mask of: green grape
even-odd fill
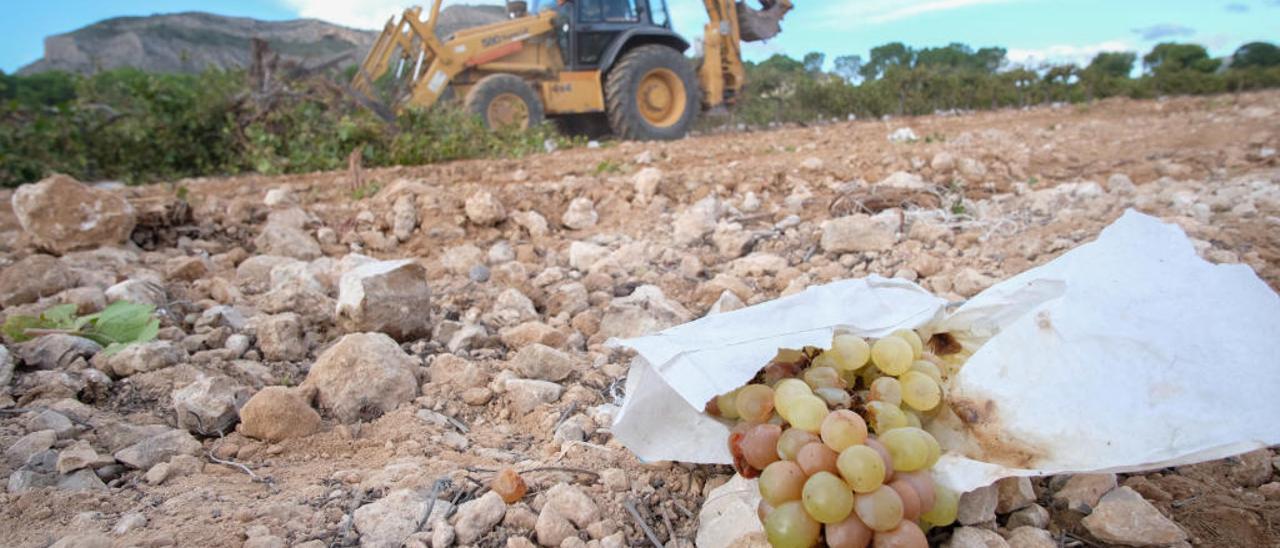
[[[800,499],[806,481],[806,477],[802,469],[792,461],[775,461],[766,466],[759,477],[758,486],[761,495],[770,505],[775,507],[785,502]]]
[[[824,388],[839,388],[841,383],[841,379],[836,369],[829,367],[811,367],[804,372],[803,377],[804,381],[813,389]]]
[[[782,416],[792,427],[815,433],[819,431],[821,423],[827,414],[829,410],[825,402],[819,397],[812,395],[797,397]]]
[[[910,521],[917,520],[922,511],[921,504],[921,500],[911,483],[904,479],[898,478],[886,485],[895,491],[899,496],[903,504],[904,519]]]
[[[928,443],[928,457],[924,468],[930,468],[934,466],[941,457],[942,451],[940,444],[934,436],[921,428],[922,438]]]
[[[777,445],[782,429],[779,425],[763,423],[754,425],[744,433],[739,444],[743,457],[750,466],[756,469],[761,469],[778,460]]]
[[[871,383],[869,397],[873,400],[882,402],[897,406],[902,403],[903,389],[898,379],[886,376],[876,379]]]
[[[823,400],[829,407],[836,408],[846,408],[852,404],[852,399],[849,393],[845,390],[841,388],[819,388],[814,390],[814,394]]]
[[[867,437],[867,427],[865,421],[855,412],[848,410],[837,410],[828,414],[820,426],[820,435],[823,443],[836,452],[840,452],[853,445],[861,444]]]
[[[941,386],[943,380],[941,370],[936,363],[926,360],[915,360],[911,366],[910,371],[917,371],[923,373],[928,376]]]
[[[774,386],[774,405],[780,414],[784,414],[789,410],[792,403],[799,398],[805,396],[813,395],[813,391],[805,381],[795,378],[788,378],[780,381]]]
[[[918,428],[922,428],[922,424],[921,420],[918,415],[914,412],[909,410],[903,410],[904,415],[907,420],[907,426]]]
[[[819,442],[815,442],[802,447],[797,456],[796,462],[807,476],[811,476],[821,471],[838,473],[837,462],[838,455],[824,444]]]
[[[860,493],[869,493],[880,487],[884,480],[886,471],[885,463],[880,454],[867,445],[855,445],[845,449],[840,453],[836,463],[839,473],[854,491]]]
[[[922,514],[927,512],[933,507],[935,500],[935,492],[934,483],[927,471],[918,471],[916,472],[905,472],[895,475],[895,483],[902,481],[906,482],[912,486],[919,500]]]
[[[899,405],[876,401],[866,403],[866,407],[872,429],[878,434],[882,434],[893,429],[907,426],[908,420]]]
[[[900,377],[902,403],[921,411],[927,411],[933,409],[941,402],[942,395],[941,386],[925,373],[917,371],[908,371]]]
[[[892,459],[891,455],[888,450],[879,440],[873,437],[869,437],[863,444],[871,448],[879,454],[884,465],[885,471],[885,482],[890,481],[895,475]]]
[[[949,525],[955,521],[958,509],[959,494],[945,486],[934,482],[934,503],[930,509],[921,515],[921,520],[933,526],[940,527]]]
[[[767,539],[773,548],[807,548],[817,543],[821,530],[821,525],[807,514],[801,501],[791,501],[775,507],[769,514],[764,522]]]
[[[774,509],[773,505],[769,504],[768,501],[762,498],[757,507],[757,514],[758,518],[762,523],[765,522],[768,516]]]
[[[887,448],[891,456],[896,471],[904,471],[909,472],[922,469],[927,466],[930,455],[930,449],[928,439],[933,437],[920,428],[910,427],[903,427],[884,432],[878,436],[879,441]]]
[[[928,548],[928,540],[922,529],[911,520],[905,519],[893,529],[875,534],[873,548]]]
[[[825,351],[812,358],[811,367],[826,367],[837,368],[837,363],[833,352]]]
[[[905,329],[901,329],[894,332],[890,335],[901,338],[911,346],[913,359],[919,359],[923,353],[923,343],[920,337],[914,330]]]
[[[837,369],[850,371],[859,369],[866,365],[871,355],[871,346],[861,337],[850,334],[838,334],[833,337],[832,348]]]
[[[816,521],[828,524],[841,522],[851,513],[854,500],[854,496],[846,483],[833,473],[822,471],[813,475],[804,483],[802,495],[802,499],[805,509]]]
[[[901,337],[890,336],[877,340],[871,347],[871,362],[881,371],[889,375],[899,375],[909,370],[913,359],[913,351],[909,343]]]
[[[845,520],[835,524],[828,524],[824,526],[825,540],[829,548],[866,548],[871,542],[873,531],[857,517],[856,513],[851,513]]]
[[[810,443],[820,442],[819,437],[813,433],[794,428],[788,428],[782,432],[777,443],[777,453],[783,459],[795,461],[801,448]]]
[[[741,420],[751,423],[762,423],[768,421],[774,408],[774,392],[770,387],[760,384],[750,384],[739,389],[738,393],[735,399],[735,405]]]
[[[854,510],[859,518],[869,527],[877,532],[890,530],[897,526],[903,517],[902,501],[895,491],[885,486],[881,487],[869,493],[860,493],[855,496]]]
[[[730,420],[739,419],[739,414],[736,405],[736,397],[739,390],[735,390],[728,393],[718,396],[716,400],[716,404],[721,417]]]

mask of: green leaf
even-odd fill
[[[57,329],[75,329],[77,305],[69,303],[51,307],[42,312],[40,317],[44,328]]]
[[[40,324],[40,319],[32,316],[16,315],[7,318],[2,328],[4,335],[14,343],[24,342],[33,338],[25,333],[27,329],[38,328]]]
[[[158,329],[158,320],[152,317],[154,306],[149,304],[141,304],[124,301],[118,301],[92,316],[90,324],[83,331],[85,336],[107,346],[114,342],[123,343],[138,342],[145,338],[154,338]]]

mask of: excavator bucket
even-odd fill
[[[739,26],[739,30],[742,41],[750,42],[768,40],[781,32],[780,22],[788,11],[792,8],[791,0],[761,0],[761,9],[757,10],[750,7],[744,2],[740,1],[736,3],[736,10]]]

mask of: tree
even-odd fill
[[[1136,58],[1136,54],[1131,52],[1100,52],[1091,61],[1086,70],[1095,73],[1100,77],[1126,78],[1131,74]]]
[[[822,68],[825,62],[825,54],[820,52],[809,52],[804,57],[802,62],[806,71],[810,73],[818,73],[822,71]]]
[[[1232,68],[1264,68],[1280,66],[1280,48],[1271,43],[1263,42],[1251,42],[1240,46],[1233,55],[1231,64]]]
[[[834,58],[834,72],[839,76],[848,82],[853,83],[859,78],[859,73],[863,63],[861,55],[845,55]]]
[[[912,67],[915,56],[914,50],[898,41],[872,48],[869,61],[861,67],[860,74],[867,80],[873,80],[880,77],[891,67]]]
[[[1185,70],[1191,70],[1202,73],[1213,73],[1221,64],[1221,60],[1211,59],[1205,47],[1195,44],[1183,44],[1168,42],[1158,44],[1153,50],[1143,57],[1144,66],[1154,74],[1169,73]]]

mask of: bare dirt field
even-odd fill
[[[699,136],[668,143],[609,143],[513,159],[365,170],[366,187],[353,189],[350,172],[196,179],[149,186],[92,190],[128,200],[135,211],[59,237],[20,227],[11,189],[0,196],[0,316],[37,313],[53,304],[74,303],[83,314],[122,298],[156,303],[163,319],[158,341],[108,357],[64,335],[13,345],[0,358],[0,477],[10,478],[0,501],[0,546],[63,546],[652,546],[639,522],[667,546],[691,546],[705,494],[731,477],[730,467],[640,462],[608,433],[630,357],[603,345],[607,338],[632,336],[842,279],[870,275],[906,278],[956,302],[1089,240],[1129,207],[1180,225],[1209,262],[1249,264],[1273,289],[1280,289],[1280,92],[1150,101],[1110,100],[1094,104],[847,123]],[[931,541],[959,546],[1102,546],[1114,544],[1081,522],[1114,485],[1129,486],[1185,533],[1173,546],[1280,546],[1280,461],[1270,448],[1231,459],[1130,476],[1031,479],[1034,500],[1012,501],[1017,489],[999,489],[1000,510],[970,496],[966,528],[994,531],[987,544],[965,544],[957,526],[931,532]],[[486,495],[496,471],[518,470],[530,489],[521,501],[495,507]],[[351,302],[343,275],[369,274],[361,298]],[[393,273],[367,272],[375,259],[410,259]],[[87,190],[44,196],[51,204],[75,202]],[[45,217],[76,219],[72,205]],[[364,331],[386,331],[395,338],[348,335]],[[1142,536],[1162,529],[1147,515]],[[889,138],[908,127],[915,139]]]

